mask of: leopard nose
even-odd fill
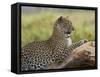
[[[65,32],[66,34],[70,34],[72,32]]]

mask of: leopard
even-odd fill
[[[72,43],[71,35],[74,30],[74,27],[71,20],[67,17],[69,16],[63,17],[65,16],[61,16],[57,18],[54,24],[53,28],[53,32],[49,39],[42,41],[34,41],[30,43],[29,43],[23,47],[22,46],[21,57],[21,71],[26,71],[37,70],[41,70],[56,69],[63,68],[64,66],[65,65],[61,65],[66,61],[66,65],[69,61],[69,59],[71,54],[74,49],[82,45],[88,41],[85,39],[80,40],[76,42]]]

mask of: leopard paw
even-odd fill
[[[79,41],[83,44],[89,41],[86,39],[84,39]]]

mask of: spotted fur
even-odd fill
[[[71,51],[77,47],[78,47],[84,43],[86,42],[83,40],[80,41],[72,44],[72,45],[68,47],[65,42],[66,42],[65,39],[71,37],[69,36],[74,29],[73,25],[72,27],[72,22],[68,19],[65,17],[61,17],[63,16],[59,17],[56,21],[54,25],[54,30],[52,35],[51,38],[47,39],[49,40],[43,41],[33,42],[28,44],[22,48],[21,55],[21,69],[22,71],[33,70],[39,70],[52,69],[60,67],[60,66],[64,61],[68,59],[71,53]]]

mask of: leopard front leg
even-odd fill
[[[49,67],[49,69],[56,69],[63,68],[71,59],[70,60],[71,51],[80,46],[86,42],[88,41],[86,40],[81,40],[78,42],[73,43],[70,47],[67,47],[63,49],[65,50],[57,49],[53,50],[56,52],[59,52],[57,53],[53,53],[52,58],[52,63]]]
[[[61,68],[65,68],[63,67],[67,66],[67,64],[71,61],[73,61],[73,57],[71,52],[76,48],[82,45],[87,42],[89,41],[85,39],[83,40],[81,40],[72,44],[69,48],[64,48],[66,49],[62,52],[64,59],[64,60],[60,66],[58,67]],[[60,55],[61,55],[61,54],[60,53]]]

